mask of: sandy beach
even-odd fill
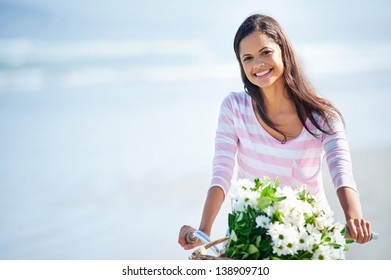
[[[187,92],[186,96],[166,92],[177,103],[161,105],[162,100],[158,98],[147,101],[125,94],[130,89],[124,88],[109,96],[104,89],[92,89],[82,94],[78,91],[65,93],[55,96],[48,92],[30,94],[18,93],[2,96],[0,126],[4,134],[0,141],[0,152],[2,156],[0,176],[0,219],[4,226],[0,234],[0,259],[187,259],[191,252],[183,250],[177,243],[178,230],[183,224],[198,225],[210,178],[214,132],[219,105],[226,91],[218,95],[209,95],[207,104],[199,92],[207,92],[208,85],[193,85],[194,92]],[[391,246],[389,218],[391,189],[386,185],[391,163],[391,147],[384,143],[388,138],[378,141],[369,133],[372,127],[365,127],[367,144],[363,145],[359,126],[355,129],[355,124],[366,120],[358,111],[352,109],[348,122],[348,128],[350,133],[354,173],[360,192],[365,217],[372,222],[374,230],[380,233],[380,239],[364,245],[353,244],[347,255],[348,259],[391,259]],[[215,239],[224,236],[227,226],[227,215],[230,205],[227,199],[217,219],[211,237]],[[324,173],[325,187],[331,205],[338,221],[344,222],[343,216],[325,167]],[[370,123],[379,123],[380,117],[387,119],[388,111],[377,109],[386,106],[386,102],[373,107],[372,112],[382,112],[383,116],[372,114]],[[184,114],[197,117],[177,119]],[[146,104],[152,104],[155,109],[152,113]],[[215,89],[209,89],[212,94],[220,85],[214,85]],[[183,84],[181,90],[186,90],[189,85]],[[152,93],[155,86],[146,89]],[[380,91],[379,99],[385,96]],[[362,107],[366,103],[362,97]]]
[[[391,148],[386,148],[382,149],[376,149],[364,151],[352,151],[353,168],[356,181],[359,189],[363,212],[365,218],[370,221],[374,231],[380,233],[379,240],[374,240],[364,245],[354,244],[350,246],[350,250],[347,254],[347,259],[370,259],[374,260],[379,259],[391,259],[391,226],[389,222],[389,214],[391,210],[391,205],[388,198],[391,196],[391,190],[388,185],[388,175],[390,174],[391,160]],[[329,179],[327,189],[329,198],[334,198],[329,201],[333,208],[337,219],[340,221],[344,221],[343,213],[337,199],[332,190]]]

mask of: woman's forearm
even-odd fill
[[[210,236],[211,232],[212,226],[219,211],[224,200],[225,196],[223,191],[220,187],[216,187],[216,186],[209,189],[205,203],[200,224],[199,229],[209,236]]]
[[[356,240],[357,243],[365,243],[372,239],[372,233],[371,224],[363,218],[360,200],[359,199],[358,193],[354,190],[347,187],[343,187],[337,190],[337,194],[339,198],[342,207],[345,215],[348,236]]]
[[[342,208],[344,212],[346,221],[351,220],[349,219],[363,218],[360,200],[359,199],[358,193],[354,190],[348,187],[342,187],[338,189],[337,194]]]

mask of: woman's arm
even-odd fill
[[[210,236],[212,226],[224,200],[224,194],[223,190],[219,187],[213,187],[209,189],[206,200],[204,206],[200,225],[199,230]],[[186,225],[181,228],[179,235],[178,242],[185,250],[191,249],[197,246],[201,245],[200,241],[193,243],[187,243],[186,236],[188,233],[196,231],[195,229]]]
[[[337,190],[337,194],[341,205],[345,215],[347,229],[349,233],[349,236],[355,239],[357,243],[365,243],[371,239],[371,224],[363,218],[361,206],[356,183],[353,176],[352,164],[349,146],[342,120],[334,119],[331,121],[333,133],[327,134],[323,134],[322,141],[326,155],[326,159],[334,186]],[[329,127],[325,126],[324,128],[326,131],[330,131]]]
[[[208,192],[207,199],[206,199],[200,224],[199,229],[200,230],[209,236],[210,236],[213,223],[219,211],[224,200],[224,194],[223,190],[219,187],[212,187]]]
[[[371,236],[372,232],[370,223],[363,218],[360,200],[357,192],[349,187],[342,187],[337,190],[337,194],[341,205],[345,215],[346,223],[347,228],[350,236],[355,239],[357,243],[365,243],[371,240]]]
[[[233,97],[231,94],[225,98],[221,105],[215,141],[215,149],[213,163],[212,177],[210,186],[204,206],[199,229],[210,237],[212,226],[224,200],[225,194],[229,189],[235,163],[235,157],[237,149],[238,138],[235,127],[233,103],[234,103]],[[186,242],[186,235],[190,232],[196,231],[196,229],[190,226],[185,225],[180,230],[178,242],[184,249],[191,249],[202,244],[200,241],[190,244]]]

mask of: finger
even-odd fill
[[[361,227],[363,231],[363,236],[362,243],[365,243],[371,240],[372,238],[372,233],[371,226],[369,222],[363,219],[361,221]]]
[[[365,224],[367,231],[368,235],[367,240],[366,242],[370,241],[372,238],[372,228],[370,222],[366,222],[366,226]]]
[[[362,243],[363,243],[365,235],[364,230],[363,230],[361,221],[358,221],[354,224],[356,225],[356,229],[357,233],[356,242],[361,244]]]
[[[189,226],[185,225],[181,227],[178,238],[178,243],[182,246],[183,246],[187,244],[185,237],[187,233],[187,232],[191,231],[189,230]]]
[[[199,246],[203,244],[198,241],[194,243],[188,243],[183,246],[183,247],[185,250],[189,250]]]
[[[364,243],[365,237],[364,229],[363,226],[363,222],[365,222],[365,220],[361,219],[355,219],[356,233],[357,231],[356,242],[359,243]]]
[[[370,236],[370,232],[368,231],[367,224],[369,222],[365,221],[367,220],[361,219],[360,223],[360,227],[363,233],[362,239],[362,243],[365,243],[369,241]]]
[[[349,234],[351,238],[356,239],[357,235],[357,232],[356,227],[354,223],[353,219],[351,219],[347,221],[347,225],[346,225],[348,229]]]
[[[190,226],[186,225],[185,225],[181,227],[178,238],[178,242],[181,246],[185,248],[186,247],[193,247],[191,246],[190,246],[186,239],[186,236],[188,233],[196,231],[195,229]]]
[[[185,243],[187,243],[183,245],[183,248],[187,250],[190,249],[192,249],[199,246],[203,244],[201,240],[197,238],[193,239],[195,240],[191,242],[189,242],[188,238],[185,237]],[[186,235],[186,236],[191,233],[195,231],[189,231]]]
[[[187,243],[185,239],[186,238],[184,238],[180,236],[178,239],[178,242],[182,247],[186,245]]]

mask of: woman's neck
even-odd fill
[[[274,115],[277,115],[286,113],[290,113],[295,110],[295,106],[293,101],[289,97],[287,89],[285,85],[281,86],[281,85],[262,89],[265,109],[266,113],[271,117]]]

